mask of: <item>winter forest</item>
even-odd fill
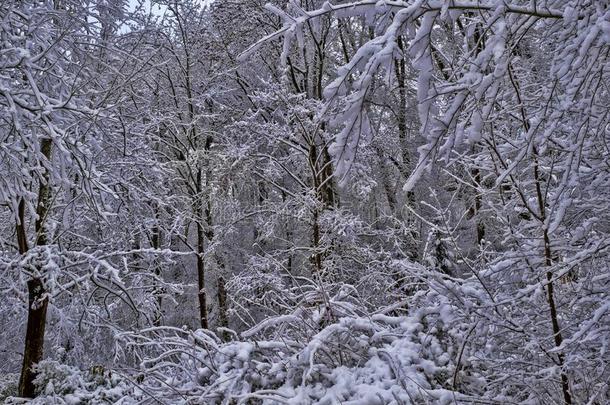
[[[610,3],[602,0],[0,0],[0,404],[294,404],[610,404]]]

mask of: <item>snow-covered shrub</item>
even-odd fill
[[[40,394],[28,403],[34,405],[55,404],[59,405],[92,404],[112,403],[126,405],[135,404],[144,396],[134,385],[114,371],[106,371],[101,366],[92,368],[88,371],[82,371],[74,367],[61,364],[55,361],[45,360],[36,365],[37,375],[35,382]],[[18,404],[23,403],[23,399],[8,397],[5,404]]]
[[[16,395],[18,391],[18,387],[19,375],[12,373],[8,374],[4,374],[0,375],[0,401],[4,401],[8,396]]]
[[[355,287],[345,285],[329,290],[321,287],[304,286],[301,300],[292,312],[268,318],[249,330],[242,333],[238,340],[224,343],[203,330],[193,331],[155,328],[149,331],[151,337],[131,335],[134,344],[143,347],[157,345],[161,353],[142,362],[144,375],[164,377],[164,385],[155,384],[147,389],[170,395],[166,383],[198,403],[249,403],[253,401],[269,404],[276,403],[306,404],[311,403],[362,403],[397,404],[418,402],[448,403],[460,398],[469,398],[461,392],[472,392],[485,384],[462,357],[464,338],[468,332],[457,309],[446,298],[431,291],[418,293],[413,298],[413,303],[419,303],[419,308],[412,311],[409,316],[391,316],[392,307],[371,313],[360,301]]]

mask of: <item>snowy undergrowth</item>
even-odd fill
[[[508,403],[556,403],[558,371],[536,356],[535,340],[529,341],[523,330],[512,334],[493,325],[500,324],[499,312],[489,311],[489,300],[467,280],[462,282],[437,277],[428,279],[428,287],[415,292],[404,303],[378,308],[367,305],[356,288],[347,284],[301,284],[294,291],[284,290],[294,306],[270,310],[275,313],[240,333],[223,329],[217,334],[209,330],[180,328],[161,326],[118,335],[119,355],[133,359],[140,367],[129,371],[105,370],[99,367],[84,371],[51,361],[40,363],[37,383],[41,394],[33,404],[227,404],[391,404]],[[595,388],[598,399],[604,400],[603,382],[592,388],[573,385],[575,399],[591,397],[590,390]],[[583,373],[594,370],[592,365],[581,359]],[[575,353],[568,361],[574,361],[584,355]],[[582,343],[580,352],[593,350]],[[18,404],[18,399],[9,399],[8,404]],[[502,357],[497,355],[498,350],[509,355]],[[545,398],[541,391],[551,393]]]
[[[455,370],[453,343],[458,338],[451,322],[447,323],[440,315],[452,309],[440,303],[437,307],[419,311],[411,317],[394,317],[381,314],[357,317],[339,317],[306,341],[288,340],[234,342],[222,346],[210,356],[204,356],[202,360],[209,365],[200,369],[199,375],[202,386],[214,386],[214,394],[224,397],[232,396],[243,401],[253,398],[261,399],[265,403],[358,403],[383,404],[433,400],[440,403],[453,401],[457,394],[453,388],[452,380]],[[296,316],[278,319],[278,323],[290,323],[289,329],[305,328],[313,319]]]
[[[4,399],[6,405],[28,404],[33,405],[46,405],[109,404],[132,405],[138,404],[143,398],[143,393],[129,381],[115,372],[106,370],[100,366],[86,371],[50,360],[45,360],[36,366],[38,373],[35,383],[39,391],[40,395],[33,400],[11,397]]]
[[[355,288],[344,285],[331,294],[322,288],[307,290],[302,295],[303,302],[292,312],[268,318],[254,327],[233,337],[238,339],[226,342],[206,330],[191,331],[177,328],[155,328],[122,336],[130,348],[148,355],[142,358],[142,372],[146,377],[146,392],[156,397],[171,398],[172,403],[207,403],[368,404],[447,403],[473,398],[461,392],[474,392],[485,383],[468,365],[461,348],[468,329],[460,319],[456,308],[445,298],[432,292],[422,292],[413,297],[413,303],[420,302],[421,306],[410,311],[408,316],[402,316],[393,308],[371,312],[358,302]]]

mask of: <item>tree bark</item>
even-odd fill
[[[43,359],[44,347],[44,340],[48,299],[42,278],[34,277],[27,282],[28,292],[28,316],[24,346],[23,360],[18,390],[19,396],[31,398],[36,395],[34,380],[36,376],[34,366]],[[36,246],[44,246],[48,243],[45,223],[50,207],[50,193],[49,174],[47,169],[39,185],[38,202],[36,210],[37,218],[35,222]],[[22,198],[18,208],[18,223],[16,229],[19,248],[21,255],[25,254],[29,251],[25,226],[25,204]],[[42,139],[40,149],[47,161],[51,162],[52,144],[51,139]]]
[[[28,290],[29,302],[28,318],[22,368],[19,384],[19,396],[28,398],[32,398],[36,396],[36,390],[33,382],[36,376],[33,367],[42,360],[44,348],[44,340],[48,302],[43,284],[40,279],[32,279],[27,282]]]
[[[550,270],[553,262],[550,239],[546,225],[546,214],[545,203],[541,184],[542,180],[540,174],[538,159],[538,151],[533,147],[534,163],[534,177],[536,189],[536,193],[539,206],[540,218],[543,228],[544,253],[545,267]],[[546,270],[547,288],[547,299],[549,306],[551,322],[555,346],[558,349],[562,344],[563,340],[554,296],[553,275],[551,271]],[[557,357],[557,363],[561,370],[560,374],[563,399],[566,405],[572,404],[572,400],[569,385],[569,380],[564,368],[565,358],[562,352],[558,350]],[[529,124],[525,126],[529,131]]]
[[[205,265],[203,256],[204,252],[205,232],[202,222],[201,224],[203,214],[200,205],[197,210],[198,215],[197,222],[197,263],[198,285],[198,292],[199,312],[200,324],[201,328],[207,329],[209,325],[208,324],[207,307],[205,285]]]
[[[552,272],[548,271],[546,273],[547,283],[547,297],[549,305],[554,341],[556,347],[560,347],[563,341],[554,296],[554,287],[552,281]],[[571,396],[568,377],[563,368],[565,363],[565,358],[562,352],[557,353],[558,364],[561,368],[561,377],[562,392],[565,404],[572,404]],[[550,241],[547,230],[544,231],[545,255],[546,265],[550,266],[552,263],[550,245]]]
[[[162,311],[163,289],[161,285],[159,285],[159,279],[161,275],[161,267],[156,257],[154,260],[154,274],[156,277],[154,282],[153,293],[156,303],[156,307],[153,322],[153,326],[160,326],[162,318]],[[157,206],[155,209],[155,217],[156,223],[152,230],[151,241],[151,245],[155,250],[159,250],[161,247],[161,233],[159,225],[160,219],[159,210]]]
[[[228,312],[227,299],[226,284],[225,280],[223,276],[218,276],[218,285],[217,292],[218,296],[219,316],[219,325],[224,328],[228,328],[228,317],[227,310]],[[227,341],[229,338],[228,332],[224,331],[221,334],[223,340]]]

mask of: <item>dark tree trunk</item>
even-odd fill
[[[33,382],[36,375],[33,369],[34,365],[41,361],[43,356],[46,319],[48,301],[42,280],[36,279],[28,280],[29,309],[22,369],[19,384],[19,396],[29,398],[33,398],[36,394],[35,387]]]
[[[335,208],[339,206],[339,202],[338,195],[335,190],[335,186],[333,180],[333,169],[330,155],[325,144],[321,144],[322,152],[318,153],[318,146],[314,141],[309,148],[309,164],[312,171],[312,186],[315,190],[317,199],[320,203],[320,207],[314,207],[312,214],[312,255],[310,259],[314,267],[314,273],[321,276],[323,272],[323,264],[324,258],[330,253],[320,247],[321,237],[321,232],[319,220],[321,215],[325,210]]]
[[[162,318],[162,307],[163,289],[160,283],[159,279],[161,275],[161,267],[156,257],[154,260],[154,273],[156,277],[153,289],[153,295],[156,301],[156,307],[153,322],[153,326],[160,326]],[[160,218],[158,206],[155,210],[155,218],[157,222],[152,230],[151,241],[151,245],[155,250],[159,250],[161,247],[161,233],[159,225]]]
[[[563,341],[554,296],[554,288],[552,280],[553,276],[552,272],[548,271],[546,273],[547,283],[547,298],[549,306],[554,340],[555,346],[558,348],[562,346]],[[572,404],[572,400],[569,385],[568,376],[563,368],[565,363],[564,355],[560,350],[557,354],[557,362],[561,369],[561,382],[563,398],[566,405]],[[545,257],[545,263],[549,268],[552,264],[552,255],[550,247],[550,239],[548,235],[548,231],[544,229]]]
[[[224,276],[220,276],[218,279],[218,287],[217,292],[218,296],[219,316],[219,326],[224,328],[228,328],[228,317],[227,310],[228,312],[227,299],[227,295]],[[222,338],[226,341],[229,340],[229,334],[224,330],[221,334]]]
[[[19,383],[19,396],[31,398],[36,395],[34,381],[36,376],[33,367],[42,360],[44,349],[44,340],[48,299],[43,281],[39,278],[34,278],[27,281],[28,293],[28,316],[22,366]],[[34,243],[38,246],[47,246],[47,231],[45,225],[51,202],[51,188],[49,184],[49,173],[45,172],[39,186],[37,206],[36,210],[37,218],[35,222],[35,229],[37,237]],[[18,209],[18,223],[16,228],[19,250],[22,255],[27,253],[29,249],[27,242],[27,238],[25,226],[25,202],[21,200]],[[43,139],[40,145],[41,151],[47,160],[51,161],[52,143],[51,139]]]
[[[481,183],[481,174],[479,168],[474,168],[471,172],[473,179],[473,187],[475,191],[474,201],[469,213],[471,217],[476,219],[477,245],[481,245],[484,239],[485,235],[485,225],[481,218],[478,218],[482,206]]]
[[[544,195],[542,189],[542,182],[538,160],[538,151],[533,147],[534,161],[534,177],[536,189],[536,193],[539,206],[540,220],[543,227],[544,254],[545,266],[550,269],[553,264],[553,255],[551,249],[551,243],[548,231],[545,224],[547,218],[546,213]],[[563,340],[554,294],[553,275],[551,271],[546,270],[547,286],[547,297],[555,346],[557,348],[561,347]],[[561,383],[563,399],[566,405],[572,404],[572,401],[568,377],[564,368],[565,360],[564,355],[562,351],[557,351],[557,364],[561,370]],[[529,123],[524,119],[526,129],[529,130]]]
[[[318,210],[314,209],[313,213],[312,224],[312,243],[313,253],[311,257],[311,260],[314,266],[314,273],[320,276],[323,270],[322,265],[322,253],[320,250],[320,235],[319,214]]]
[[[200,324],[201,328],[207,329],[208,327],[207,307],[205,285],[205,265],[203,257],[204,251],[204,240],[205,236],[203,227],[201,223],[197,223],[197,263],[198,285],[198,296],[199,306]]]

